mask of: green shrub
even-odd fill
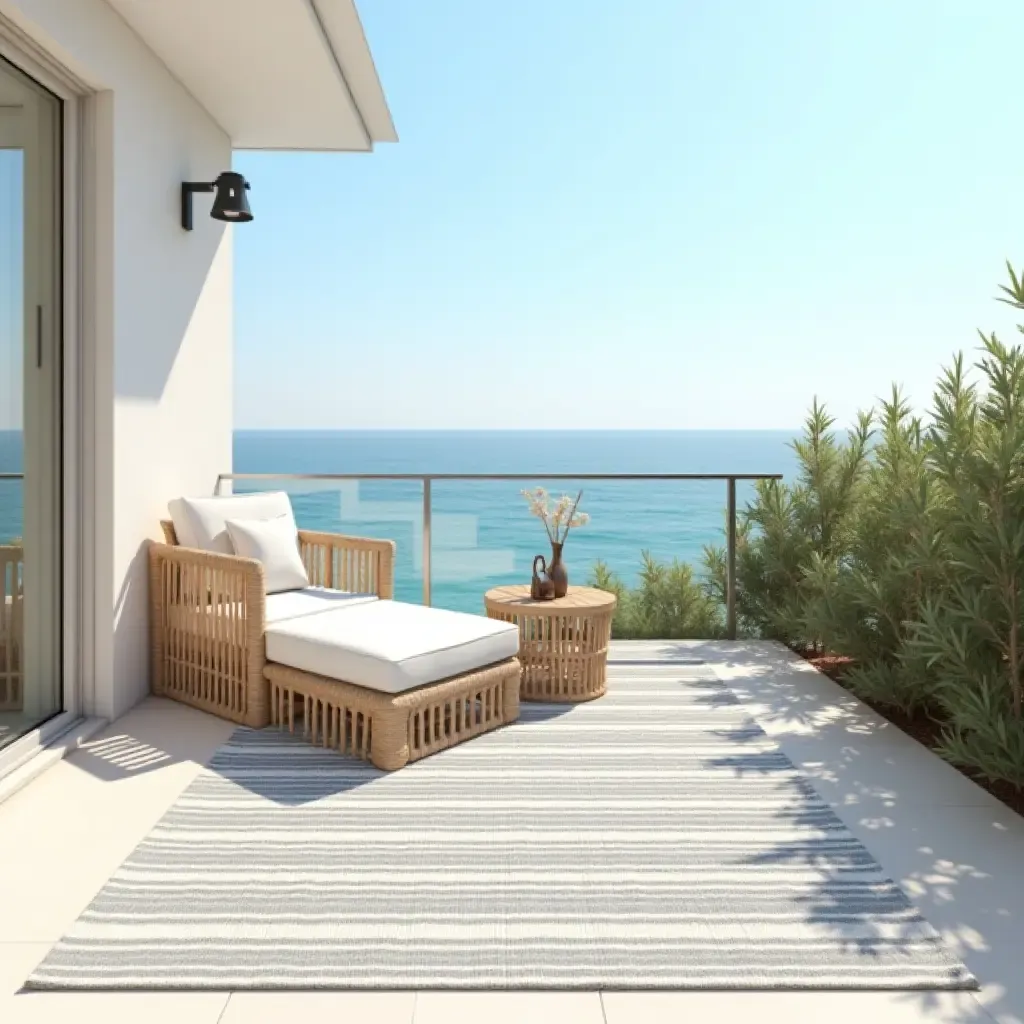
[[[737,622],[740,635],[781,640],[795,647],[817,647],[820,639],[808,623],[807,610],[814,591],[807,579],[810,567],[820,561],[828,565],[841,561],[849,551],[867,459],[871,430],[871,414],[861,413],[846,442],[838,441],[832,429],[834,421],[816,400],[805,424],[804,436],[791,444],[799,460],[795,482],[757,481],[754,500],[737,514]],[[724,603],[726,588],[726,550],[719,545],[705,548],[704,563],[711,591]]]
[[[947,564],[936,517],[936,488],[929,475],[927,460],[929,445],[919,417],[914,416],[900,391],[895,387],[889,400],[882,402],[876,421],[878,425],[843,553],[812,554],[805,578],[805,622],[808,634],[816,638],[825,650],[854,659],[846,680],[849,686],[864,697],[912,711],[928,705],[931,685],[925,659],[907,643],[912,621],[917,618],[925,595],[945,577]]]
[[[594,567],[591,585],[616,594],[618,601],[612,627],[613,637],[621,639],[691,639],[720,637],[723,631],[722,607],[705,585],[695,580],[692,567],[675,559],[672,563],[660,563],[645,550],[642,554],[643,563],[637,588],[629,588],[600,561]]]
[[[928,419],[915,416],[897,388],[875,413],[862,413],[846,439],[839,441],[824,407],[815,400],[802,437],[793,443],[799,467],[794,482],[760,482],[737,522],[737,618],[740,635],[781,640],[798,649],[822,649],[853,659],[845,683],[864,697],[909,711],[926,711],[943,725],[942,756],[985,777],[1024,788],[1024,350],[983,334],[977,384],[969,381],[963,356],[957,356],[938,381]],[[688,565],[655,563],[646,553],[639,586],[631,591],[599,563],[593,583],[620,595],[613,635],[623,637],[681,638],[722,636],[726,595],[726,551],[719,545],[704,549],[705,580],[698,582]],[[1024,311],[1024,283],[1011,268],[1001,301]]]
[[[934,675],[936,696],[947,725],[941,752],[949,759],[993,779],[1002,779],[1024,788],[1024,491],[1024,352],[1019,346],[1007,347],[991,334],[983,337],[983,356],[977,365],[985,388],[981,391],[966,382],[960,360],[946,375],[937,391],[930,440],[929,465],[945,495],[943,532],[951,569],[946,585],[925,596],[911,642]],[[1024,309],[1024,287],[1011,270],[1012,288],[1004,289],[1018,308]]]

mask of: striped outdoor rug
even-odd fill
[[[239,729],[122,866],[30,978],[28,987],[54,989],[255,988],[727,988],[972,988],[976,983],[906,898],[708,668],[652,664],[614,667],[608,696],[579,707],[524,705],[521,722],[389,775],[276,732]]]

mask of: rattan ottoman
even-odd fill
[[[382,770],[394,771],[413,761],[445,749],[516,720],[519,715],[520,663],[515,657],[490,666],[398,694],[386,693],[268,662],[263,672],[270,684],[270,723],[296,731],[296,706],[300,713],[298,725],[307,740],[369,761]]]
[[[582,702],[600,697],[606,692],[606,663],[616,599],[613,594],[587,587],[570,587],[565,597],[549,601],[536,601],[530,598],[530,587],[524,584],[494,588],[485,594],[485,608],[489,617],[519,624],[520,648],[519,659],[522,664],[521,699],[529,701],[556,702]]]

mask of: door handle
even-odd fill
[[[43,363],[43,309],[41,305],[37,305],[36,310],[36,362],[37,368],[41,368]]]

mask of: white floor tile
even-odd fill
[[[26,993],[0,1002],[0,1020],[7,1024],[121,1024],[218,1024],[228,998],[227,993]]]
[[[99,890],[234,729],[231,724],[168,700],[147,701],[0,805],[0,942],[57,941]]]
[[[737,656],[731,666],[716,671],[752,710],[753,715],[878,860],[886,874],[895,879],[983,984],[977,999],[997,1020],[1024,1024],[1024,976],[1019,968],[1019,947],[1024,935],[1024,886],[1019,882],[1024,854],[1024,820],[950,766],[790,653],[775,651],[748,657]]]
[[[995,814],[978,807],[944,808],[940,815],[930,808],[897,808],[878,821],[852,817],[847,824],[879,861],[887,875],[896,880],[929,921],[940,931],[950,949],[960,956],[984,986],[980,999],[998,1019],[1024,1022],[1024,974],[1021,970],[1020,946],[1024,937],[1024,885],[1020,882],[1024,857],[1024,820],[1004,808]]]
[[[6,1024],[146,1024],[217,1024],[228,1000],[228,993],[81,993],[20,991],[23,981],[50,948],[48,943],[0,943],[0,1022]]]
[[[422,992],[418,994],[413,1024],[603,1024],[604,1017],[599,993],[594,992]]]
[[[739,992],[639,993],[609,992],[602,995],[607,1024],[867,1024],[991,1024],[991,1019],[970,993],[905,993],[847,992],[827,993]]]
[[[218,1024],[280,1024],[291,1019],[301,1020],[302,1024],[340,1024],[344,1022],[371,1022],[375,1024],[412,1024],[416,996],[415,992],[234,992]]]
[[[19,990],[29,974],[50,949],[50,943],[26,943],[0,942],[0,1001],[12,995]],[[0,1020],[5,1019],[0,1015]]]
[[[284,1020],[294,1013],[314,1024],[320,1018],[425,1024],[509,1024],[513,1022],[572,1024],[679,1021],[842,1024],[901,1024],[927,1020],[957,1024],[994,1019],[1003,1024],[1024,1024],[1024,976],[1019,955],[1024,935],[1024,822],[929,752],[884,723],[851,696],[775,645],[750,643],[663,642],[615,644],[611,655],[621,663],[644,659],[704,660],[748,705],[759,722],[795,762],[981,979],[981,993],[604,993],[566,992],[282,993],[170,993],[15,993],[32,969],[232,731],[231,724],[168,701],[147,701],[0,807],[0,1024],[59,1020],[201,1023]]]

